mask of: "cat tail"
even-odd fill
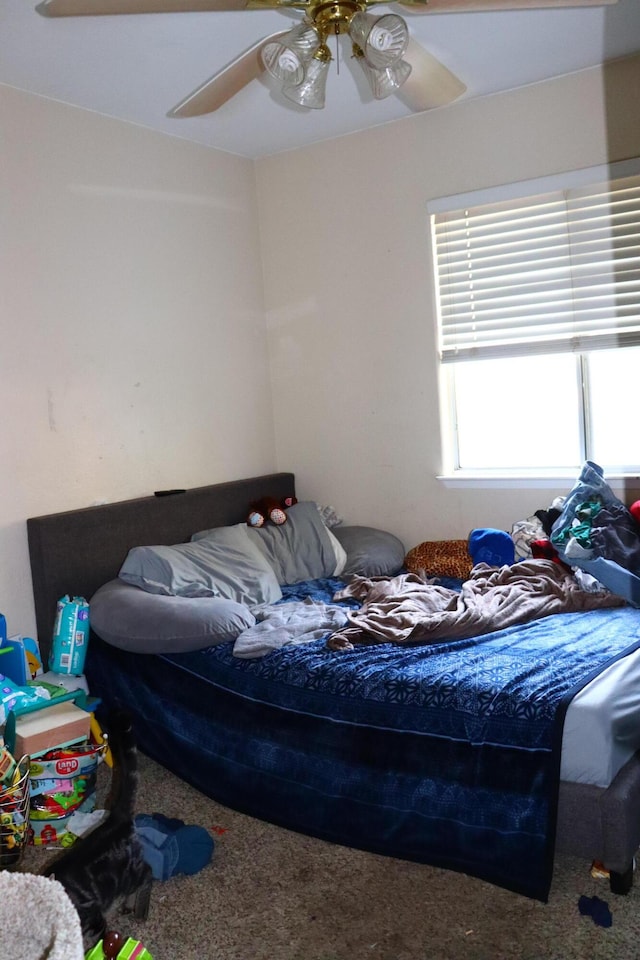
[[[106,804],[109,810],[109,819],[112,823],[132,820],[138,782],[138,773],[137,750],[131,715],[125,709],[117,708],[109,713],[106,726],[107,742],[113,757],[112,777],[111,786]]]

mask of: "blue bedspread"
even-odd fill
[[[166,688],[165,708],[182,741],[206,749],[221,781],[215,787],[186,765],[181,774],[210,795],[269,820],[342,843],[469,873],[531,897],[546,901],[551,883],[563,718],[570,698],[609,662],[640,645],[640,611],[626,607],[554,616],[472,639],[414,647],[380,644],[337,654],[326,649],[324,641],[287,647],[256,660],[234,659],[230,643],[194,653],[163,657],[127,656],[142,714],[154,705],[144,700],[145,679],[161,660],[171,667],[171,680],[153,674],[154,698]],[[287,588],[285,599],[330,599],[340,582],[329,580]],[[159,754],[151,725],[142,730],[143,750]],[[217,719],[215,729],[208,723],[208,712]]]

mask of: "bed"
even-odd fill
[[[526,686],[517,670],[511,672],[517,699],[497,698],[493,679],[488,687],[498,708],[478,726],[483,670],[469,641],[440,645],[434,657],[423,644],[400,649],[384,644],[359,649],[348,655],[328,651],[324,640],[284,648],[248,661],[233,656],[231,642],[180,653],[129,652],[92,635],[85,668],[91,691],[105,707],[123,701],[133,713],[138,743],[144,752],[207,795],[228,806],[291,829],[345,845],[461,871],[545,902],[548,897],[556,851],[604,863],[613,893],[627,893],[632,886],[634,854],[640,845],[640,762],[636,695],[640,640],[640,611],[626,607],[555,616],[493,633],[481,641],[503,663],[509,649],[516,664],[528,645],[534,655],[547,644],[545,684],[558,690],[552,712],[538,696],[518,702],[519,690]],[[278,473],[29,519],[27,525],[39,643],[46,659],[57,600],[66,593],[90,598],[117,576],[131,548],[156,544],[182,544],[198,532],[244,523],[249,503],[264,497],[295,498],[294,475]],[[284,599],[302,602],[329,600],[342,581],[329,576],[295,585]],[[570,648],[580,647],[588,663],[565,670],[562,647],[549,646],[568,629]],[[459,730],[445,730],[441,701],[468,698],[456,715]],[[438,660],[440,672],[428,694],[423,674]],[[567,747],[567,731],[588,731],[578,747]],[[578,750],[586,763],[598,756],[597,772],[583,776]],[[517,727],[518,743],[508,740]]]

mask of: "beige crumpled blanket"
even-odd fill
[[[348,613],[348,625],[328,638],[327,645],[332,650],[349,650],[357,643],[428,643],[446,640],[469,638],[558,613],[582,611],[624,605],[624,600],[604,590],[584,591],[571,573],[559,564],[547,559],[529,559],[510,566],[492,567],[482,562],[474,566],[460,593],[428,582],[414,574],[369,578],[354,576],[350,583],[334,595],[334,599],[356,598],[364,601],[361,607]]]

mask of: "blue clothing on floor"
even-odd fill
[[[213,839],[204,828],[194,825],[185,825],[183,821],[176,818],[169,818],[157,813],[150,815],[142,814],[135,817],[136,833],[142,845],[144,857],[151,868],[154,879],[164,881],[180,873],[193,874],[200,870],[209,863],[213,855],[214,843]]]

